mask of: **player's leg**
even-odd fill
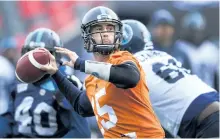
[[[218,117],[213,117],[211,118],[212,122],[208,121],[204,120],[209,117],[213,114],[217,112],[219,112],[219,93],[215,91],[213,92],[204,93],[199,96],[190,104],[185,113],[182,119],[178,134],[181,138],[194,138],[198,136],[197,134],[201,131],[201,132],[206,130],[206,132],[210,132],[211,131],[206,129],[211,128],[216,124],[211,123],[214,122],[220,123],[219,122]],[[215,132],[217,131],[213,131],[211,132]],[[205,135],[209,135],[208,133]],[[205,125],[200,125],[203,124]],[[199,130],[197,129],[200,128]],[[209,136],[212,137],[214,136]]]
[[[200,138],[207,137],[214,137],[219,136],[219,101],[218,103],[217,101],[212,103],[203,109],[201,113],[200,113],[196,116],[193,119],[182,122],[179,130],[178,135],[183,138],[189,138],[202,137]],[[189,113],[187,113],[185,116],[189,115]]]
[[[196,133],[196,137],[204,138],[215,137],[219,137],[219,102],[213,102],[202,111],[198,118],[197,129]]]
[[[206,138],[219,137],[219,111],[218,111],[214,113],[213,113],[202,121],[202,122],[198,124],[197,129],[196,138]]]
[[[196,131],[197,119],[196,121],[197,117],[194,117],[193,119],[186,121],[182,121],[178,132],[178,136],[180,136],[182,138],[191,138],[195,136]]]

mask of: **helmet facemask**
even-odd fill
[[[90,23],[89,22],[86,26],[82,27],[82,36],[84,40],[84,47],[87,51],[88,52],[96,52],[103,55],[108,55],[119,49],[120,41],[121,43],[122,33],[122,24],[117,20],[108,20],[104,21],[94,21]],[[109,24],[114,25],[114,31],[107,31],[91,32],[91,30],[95,25],[102,24],[100,23],[105,23]],[[112,44],[104,44],[103,42],[102,33],[106,33],[106,32],[110,33],[110,32],[114,33],[114,40]],[[93,34],[99,34],[102,42],[100,44],[96,43],[95,39],[93,38]]]

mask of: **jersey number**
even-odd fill
[[[181,67],[181,63],[180,63],[177,61],[173,59],[169,59],[168,62],[168,64],[160,63],[155,63],[152,68],[155,73],[169,83],[174,83],[185,76],[185,74],[189,74],[189,71]]]
[[[113,108],[107,105],[105,105],[101,107],[100,108],[99,100],[101,97],[106,95],[106,91],[105,88],[104,88],[99,91],[99,92],[95,94],[95,102],[93,96],[92,98],[92,105],[94,110],[94,104],[96,105],[96,109],[99,116],[100,116],[102,120],[101,119],[101,124],[102,128],[100,129],[102,133],[103,135],[104,133],[104,129],[108,130],[113,127],[115,127],[118,120],[114,110],[113,109]],[[125,137],[136,137],[136,133],[134,132],[130,132],[132,133],[123,134],[127,136]],[[104,118],[102,118],[105,114],[108,114],[109,120],[110,121],[105,121]],[[97,121],[99,120],[96,117]]]
[[[43,102],[39,103],[33,111],[34,115],[32,117],[29,113],[29,109],[30,110],[34,101],[34,98],[30,96],[26,97],[25,97],[17,108],[15,112],[15,119],[19,124],[18,129],[19,133],[27,134],[31,134],[32,132],[32,128],[34,128],[34,129],[38,135],[46,136],[50,135],[54,135],[54,134],[57,130],[58,125],[57,124],[56,114],[56,110],[52,107],[47,104],[48,103]],[[42,119],[42,118],[46,119],[47,123],[41,123]],[[34,123],[34,127],[31,127],[31,124]],[[48,126],[44,126],[43,128],[43,124]]]

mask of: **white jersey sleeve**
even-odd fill
[[[139,61],[146,74],[146,82],[149,89],[151,102],[155,112],[164,128],[169,131],[172,135],[176,137],[178,132],[181,121],[185,112],[193,100],[201,94],[213,91],[215,90],[204,83],[195,75],[191,75],[189,70],[183,68],[181,63],[171,56],[164,52],[152,50],[143,50],[143,51],[136,53],[135,56]]]

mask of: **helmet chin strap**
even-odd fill
[[[101,33],[100,32],[101,41],[102,39],[102,44],[96,44],[96,43],[93,37],[91,37],[92,43],[91,45],[93,45],[93,52],[97,52],[103,55],[108,55],[112,53],[113,52],[119,48],[115,45],[117,45],[116,43],[119,38],[120,38],[120,33],[119,35],[118,33],[114,39],[114,43],[112,44],[103,44],[103,41]]]

